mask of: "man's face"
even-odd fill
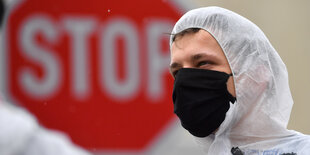
[[[174,42],[172,44],[171,51],[171,55],[170,72],[174,77],[179,69],[184,68],[192,68],[205,69],[219,71],[229,74],[233,73],[232,72],[229,65],[225,55],[218,43],[207,31],[203,30],[199,30],[198,32],[194,33],[189,33],[182,36],[176,37]],[[230,76],[227,83],[227,88],[229,92],[230,92],[232,96],[236,97],[233,78]]]

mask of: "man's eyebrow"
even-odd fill
[[[191,61],[194,62],[202,58],[207,57],[214,57],[214,56],[207,54],[203,53],[200,53],[196,54],[192,56],[191,57]]]
[[[171,64],[170,67],[171,68],[173,68],[181,66],[179,63],[175,62]]]

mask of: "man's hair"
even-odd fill
[[[187,34],[192,34],[196,33],[200,30],[202,29],[200,28],[189,28],[187,29],[186,29],[176,34],[171,34],[173,35],[172,42],[174,42],[177,38],[182,37]]]

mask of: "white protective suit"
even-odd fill
[[[235,85],[237,102],[231,105],[224,121],[219,128],[215,135],[211,135],[205,138],[196,138],[199,143],[209,155],[232,155],[231,151],[232,147],[239,147],[243,154],[250,155],[278,155],[285,154],[310,155],[310,137],[302,134],[295,131],[287,130],[287,127],[293,102],[289,87],[287,70],[285,65],[278,54],[262,31],[253,23],[245,18],[231,11],[217,7],[206,7],[192,10],[183,15],[175,25],[171,34],[176,34],[188,28],[200,28],[209,32],[218,42],[225,54],[232,70]],[[171,47],[173,35],[170,40]]]
[[[34,117],[24,109],[20,108],[1,100],[1,95],[0,97],[0,155],[91,155],[91,154],[79,147],[73,144],[67,136],[59,132],[54,131],[46,129],[40,126]]]

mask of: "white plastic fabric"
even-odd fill
[[[293,102],[289,87],[287,70],[285,65],[278,54],[262,31],[253,23],[245,18],[233,12],[223,8],[217,7],[206,7],[192,10],[183,15],[175,25],[172,34],[177,34],[182,31],[189,28],[200,28],[209,32],[218,42],[225,54],[232,70],[234,79],[237,99],[236,103],[231,105],[224,121],[215,135],[211,135],[205,138],[196,138],[199,143],[209,155],[231,155],[231,147],[238,147],[247,155],[280,155],[284,153],[295,153],[298,155],[310,155],[310,137],[294,131],[287,130],[287,126],[292,108]],[[172,35],[170,41],[170,47],[172,43]]]
[[[75,145],[63,134],[59,132],[54,131],[45,129],[42,127],[40,127],[35,118],[29,113],[25,110],[14,106],[3,101],[2,102],[0,97],[0,155],[89,155],[91,154]]]

